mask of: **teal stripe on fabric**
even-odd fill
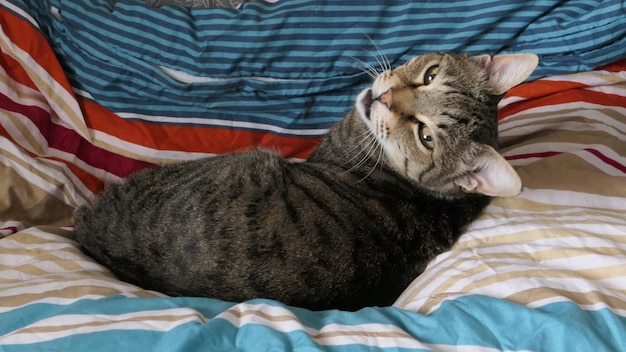
[[[39,320],[68,314],[91,315],[122,315],[137,312],[177,308],[185,308],[198,312],[207,319],[207,323],[189,322],[168,331],[149,331],[153,325],[130,324],[127,329],[76,334],[39,344],[14,345],[6,344],[0,346],[2,351],[34,351],[67,350],[88,346],[90,351],[154,351],[158,350],[179,351],[225,350],[232,351],[302,350],[347,351],[369,347],[369,351],[408,351],[406,339],[398,339],[396,343],[383,347],[361,345],[354,340],[344,340],[341,345],[322,345],[302,328],[320,330],[325,328],[332,332],[336,325],[352,327],[357,332],[361,324],[375,324],[392,325],[417,341],[438,346],[479,346],[504,351],[521,350],[544,351],[620,351],[626,344],[626,317],[619,316],[606,309],[592,311],[584,310],[570,302],[553,303],[536,309],[485,296],[466,296],[445,302],[433,313],[426,316],[394,308],[367,308],[357,312],[324,311],[314,312],[296,308],[290,308],[303,327],[289,332],[280,332],[267,326],[251,323],[238,327],[219,317],[220,313],[230,308],[233,304],[209,299],[195,298],[131,298],[113,296],[98,300],[83,300],[67,306],[40,304],[25,307],[0,315],[0,324],[3,333],[9,333]],[[280,307],[285,307],[277,302],[253,299],[252,304],[267,304]],[[368,342],[375,345],[377,340],[373,336]]]
[[[259,41],[258,36],[263,34],[263,30],[259,26],[264,26],[268,19],[260,23],[250,23],[254,30],[242,31],[236,30],[230,31],[224,30],[215,32],[219,35],[219,38],[212,38],[210,42],[212,46],[217,45],[221,47],[220,54],[226,51],[230,44],[235,43],[238,49],[249,49],[248,44],[258,48],[260,44],[265,49],[274,45],[281,47],[289,46],[293,42],[287,41],[283,41],[282,39],[269,41]],[[299,16],[297,14],[290,14],[290,16],[281,20],[283,26],[293,22],[294,28],[281,28],[281,33],[286,32],[287,36],[292,29],[295,35],[301,35],[306,33],[309,36],[318,34],[323,34],[328,33],[327,24],[317,18],[312,22],[307,22],[308,14]],[[372,18],[362,17],[350,17],[343,14],[341,21],[337,21],[335,30],[348,26],[347,31],[360,31],[361,40],[365,39],[364,36],[365,31],[358,26],[367,27],[380,22],[380,18],[373,16],[369,16]],[[128,43],[140,47],[145,51],[145,47],[146,43],[157,43],[163,40],[162,35],[169,33],[179,34],[178,29],[170,29],[165,25],[160,27],[158,32],[149,30],[145,31],[138,42],[133,42],[131,38],[125,38]],[[124,16],[120,16],[120,25],[105,32],[110,34],[114,40],[116,29],[121,33],[126,33],[133,28],[138,26],[137,20],[138,16],[135,14],[128,16],[125,20]],[[92,24],[97,22],[97,12],[92,12],[88,11],[87,14],[92,14],[89,21],[84,21],[88,30]],[[190,50],[194,49],[198,46],[190,41],[185,42],[178,38],[178,44],[183,44],[183,48]],[[421,20],[428,26],[428,30],[432,32],[438,22],[425,21]],[[212,21],[210,23],[211,28],[221,28],[221,23]],[[446,19],[445,26],[449,26],[449,23],[457,23],[456,18]],[[190,58],[180,55],[174,55],[179,62]],[[312,23],[317,26],[321,26],[319,33],[316,33],[311,27]],[[316,45],[314,41],[307,40],[307,44],[314,46]],[[230,38],[224,38],[224,35],[229,33],[235,37]],[[394,13],[385,12],[385,15],[389,15],[393,19]],[[464,23],[464,29],[467,29],[471,23]],[[359,22],[367,19],[373,22],[370,23]],[[194,57],[201,55],[201,52],[194,52]],[[100,33],[100,28],[96,26],[94,30]],[[197,36],[202,37],[197,30],[194,34]],[[79,16],[86,16],[84,12],[80,12]],[[180,54],[177,50],[169,54]],[[149,28],[154,27],[154,23],[151,22]],[[326,11],[322,18],[331,11]],[[356,22],[357,26],[352,25],[352,21]],[[67,18],[71,19],[71,13],[69,13]],[[124,38],[124,35],[120,35],[118,39]],[[246,42],[251,39],[254,42],[250,43]],[[90,40],[91,43],[97,43],[97,41]],[[275,30],[270,33],[274,34],[278,31]],[[323,38],[321,43],[327,42]],[[124,26],[124,23],[128,24],[129,27]],[[341,46],[344,43],[336,43]],[[168,55],[167,51],[162,54]],[[375,14],[374,10],[369,10]],[[345,36],[346,32],[341,34]],[[232,57],[223,57],[227,59]],[[413,28],[409,29],[414,32]],[[108,18],[103,19],[108,21]],[[201,26],[196,27],[201,29]],[[242,19],[238,19],[240,22]],[[352,37],[350,40],[354,40]],[[237,71],[240,71],[240,67]]]
[[[234,36],[229,40],[225,40],[218,38],[203,38],[206,39],[219,39],[217,40],[212,40],[210,45],[217,45],[222,49],[216,52],[218,56],[221,53],[226,52],[228,48],[234,48],[241,45],[246,45],[244,38],[251,34],[256,40],[257,47],[258,49],[260,44],[266,50],[264,50],[258,54],[262,54],[265,53],[267,48],[276,43],[283,43],[280,39],[274,40],[263,40],[259,41],[255,35],[259,35],[263,31],[258,27],[264,25],[265,21],[271,20],[273,18],[267,18],[262,22],[252,22],[246,23],[245,18],[238,18],[237,21],[242,23],[235,27],[230,22],[230,27],[228,22],[224,23],[225,29],[219,30],[223,25],[219,22],[215,22],[213,18],[211,22],[208,22],[212,28],[219,28],[214,32],[221,37],[225,34],[229,33]],[[455,29],[458,28],[460,22],[463,29],[461,30],[448,31],[452,39],[457,39],[464,34],[467,35],[467,27],[474,21],[482,22],[485,25],[493,25],[490,20],[491,16],[484,16],[484,19],[479,16],[479,21],[470,11],[470,13],[461,18],[449,17],[451,13],[447,13],[444,17],[427,16],[421,15],[425,18],[418,18],[418,23],[423,24],[430,33],[433,33],[433,28],[437,23],[442,22],[444,28],[451,26]],[[136,46],[141,46],[148,42],[154,42],[156,43],[164,38],[158,36],[169,32],[176,34],[180,34],[180,27],[170,28],[165,26],[166,22],[169,26],[173,25],[168,20],[168,18],[162,20],[163,25],[158,32],[149,29],[155,27],[154,23],[160,23],[158,17],[155,21],[151,21],[147,23],[148,30],[144,31],[141,36],[137,36],[142,39],[136,42]],[[322,33],[311,33],[308,20],[311,16],[307,13],[306,16],[295,13],[291,13],[290,16],[282,19],[281,25],[285,26],[293,21],[293,23],[297,24],[297,28],[280,28],[280,31],[277,30],[271,33],[276,33],[284,35],[288,34],[292,31],[296,34],[301,34],[304,32],[297,32],[297,30],[308,29],[307,35],[324,34]],[[115,33],[116,28],[122,28],[121,33],[127,33],[128,29],[123,28],[137,28],[139,21],[136,20],[142,16],[137,16],[137,13],[133,13],[133,16],[129,16],[125,19],[121,17],[116,18],[118,25],[105,32],[106,33]],[[184,38],[178,37],[178,43],[188,50],[199,50],[197,51],[193,51],[193,58],[198,58],[198,65],[201,66],[205,64],[202,60],[202,46],[198,46],[196,41],[192,40],[188,41],[180,40]],[[512,28],[520,28],[520,25],[525,25],[534,18],[530,17],[528,18],[519,16],[521,15],[517,11],[515,16],[511,16],[506,20],[494,27],[501,31],[507,25],[510,23],[517,26]],[[371,12],[370,17],[362,17],[361,20],[368,19],[374,21],[370,23],[366,23],[365,26],[371,26],[381,21],[379,13],[375,9],[380,7],[373,6]],[[415,26],[410,27],[406,26],[406,19],[398,24],[392,25],[389,24],[389,19],[383,18],[383,22],[387,24],[384,26],[397,28],[399,27],[406,28],[415,32]],[[351,24],[350,17],[343,15],[342,21],[337,21],[335,30],[345,25],[345,22]],[[312,21],[312,23],[322,23],[322,25],[327,24],[323,21],[319,21],[319,18],[326,18],[324,17],[333,11],[326,10],[318,17],[312,17],[317,21]],[[512,5],[506,8],[502,8],[498,6],[494,6],[496,11],[493,14],[493,18],[498,18],[498,14],[500,14],[511,7]],[[531,12],[527,11],[527,12],[536,16],[544,11],[548,11],[548,8],[541,7]],[[184,60],[189,59],[189,57],[174,55],[179,62],[185,62]],[[279,45],[279,48],[288,47],[290,43],[285,41],[284,45]],[[434,17],[434,20],[439,20],[434,24],[427,20],[431,17]],[[485,38],[479,38],[482,39],[487,39],[492,34],[488,32],[484,34]],[[237,67],[236,73],[242,70],[246,71],[245,67]],[[77,16],[85,16],[84,11],[77,12]],[[97,15],[97,12],[88,12],[87,13],[91,13],[92,18]],[[123,8],[125,4],[122,1],[118,7]],[[248,30],[241,30],[241,28],[246,28],[247,25],[251,25]],[[85,21],[86,25],[92,24],[92,21]],[[193,28],[202,28],[201,23]],[[200,37],[199,32],[194,32],[194,35]],[[71,20],[71,11],[67,14]],[[232,59],[232,56],[228,56],[224,59]],[[334,6],[327,5],[328,8],[334,8]],[[252,71],[255,69],[260,69],[261,67],[257,66]],[[395,21],[396,17],[389,17]],[[125,23],[130,27],[123,27]],[[484,3],[483,6],[473,6],[476,7],[485,7]],[[390,11],[380,13],[388,14]],[[174,50],[173,53],[179,53],[178,51]],[[141,8],[139,9],[145,12],[145,9]],[[107,16],[104,20],[110,20]],[[129,43],[133,43],[131,37]],[[448,47],[454,44],[448,43]],[[265,71],[271,72],[271,68]],[[231,39],[238,38],[239,41]],[[313,41],[308,43],[314,45]],[[161,51],[166,54],[167,54],[167,51]],[[229,28],[232,28],[236,30],[229,30]],[[250,49],[250,47],[245,47],[245,49]],[[442,50],[442,48],[437,48],[437,50]],[[331,33],[327,30],[326,34]],[[516,5],[518,9],[521,6]],[[346,16],[349,20],[345,20]],[[505,37],[509,38],[512,36],[507,36]],[[175,46],[169,48],[177,48]],[[396,14],[392,12],[391,15]],[[359,23],[357,21],[357,27]],[[441,38],[436,39],[441,40]]]
[[[226,44],[223,39],[220,43],[223,43],[220,45],[226,45]],[[228,38],[227,42],[228,41],[229,41],[233,38]],[[252,32],[257,32],[257,30],[255,27],[255,31]],[[302,25],[302,23],[300,20],[300,25]],[[136,20],[136,18],[133,18],[133,20]],[[151,32],[147,32],[148,34]]]
[[[192,124],[185,118],[204,118],[237,121],[268,123],[282,129],[310,128],[322,131],[343,117],[352,104],[355,94],[371,82],[357,59],[378,68],[376,44],[393,65],[398,65],[416,55],[434,51],[461,51],[474,53],[533,52],[540,55],[540,65],[532,77],[588,70],[626,56],[626,2],[622,0],[573,0],[565,2],[557,0],[516,1],[512,0],[463,0],[446,2],[446,7],[437,2],[408,0],[343,2],[319,0],[288,0],[271,4],[260,1],[245,4],[241,9],[190,9],[174,5],[152,10],[144,1],[120,0],[115,2],[99,0],[8,0],[21,7],[38,21],[42,31],[50,40],[74,87],[90,94],[96,102],[113,111],[153,116],[176,117],[179,124]],[[231,79],[237,77],[267,77],[278,81],[270,84],[246,79],[211,83],[184,83],[167,76],[158,66],[187,73],[193,76]],[[56,18],[48,9],[58,7],[61,18]]]

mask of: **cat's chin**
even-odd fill
[[[355,105],[357,111],[360,117],[365,121],[370,121],[371,107],[374,101],[371,87],[360,92],[357,97]]]

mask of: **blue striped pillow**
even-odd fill
[[[36,18],[63,62],[73,85],[79,92],[125,118],[174,123],[257,130],[278,134],[317,137],[344,115],[357,91],[369,82],[363,62],[378,68],[381,51],[393,65],[400,64],[413,56],[432,51],[451,51],[476,53],[533,52],[541,56],[540,65],[533,77],[587,70],[626,56],[626,19],[624,2],[616,0],[594,1],[583,0],[559,1],[474,0],[441,2],[406,0],[389,1],[367,0],[354,1],[284,0],[273,4],[260,1],[245,4],[239,9],[191,9],[180,6],[165,6],[155,10],[143,1],[52,0],[46,1],[9,0],[19,5]],[[47,3],[59,11],[56,16],[47,9]]]

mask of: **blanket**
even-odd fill
[[[0,351],[110,351],[318,351],[621,351],[626,345],[626,5],[621,1],[532,1],[455,1],[446,6],[426,1],[361,1],[357,4],[307,0],[244,3],[238,8],[191,9],[176,5],[154,8],[139,0],[0,0]],[[521,176],[525,190],[517,197],[495,199],[449,252],[439,255],[390,307],[369,307],[356,312],[328,311],[314,312],[261,298],[245,302],[226,302],[208,298],[172,297],[125,283],[80,251],[72,236],[72,211],[93,199],[106,182],[117,181],[134,172],[155,165],[257,147],[273,148],[290,158],[304,159],[350,106],[356,92],[370,83],[364,64],[376,67],[385,60],[395,65],[424,52],[443,50],[498,53],[530,51],[539,54],[541,63],[533,78],[509,92],[500,105],[500,150]]]

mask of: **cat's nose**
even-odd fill
[[[392,90],[391,88],[379,96],[378,100],[387,106],[387,108],[391,108],[392,102]]]

